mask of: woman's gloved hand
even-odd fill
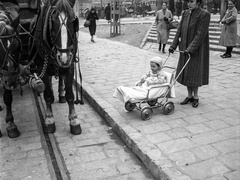
[[[185,50],[184,53],[185,55],[189,55],[191,53],[187,50]]]
[[[168,22],[168,18],[166,17],[164,17],[164,21]]]

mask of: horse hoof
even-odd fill
[[[76,125],[70,125],[70,130],[71,134],[76,135],[78,135],[82,133],[82,130],[80,124]]]
[[[45,124],[45,133],[54,133],[56,130],[55,122],[51,124]]]
[[[20,136],[20,133],[18,129],[16,128],[18,127],[13,127],[15,128],[10,128],[8,129],[7,127],[7,133],[10,139],[11,138],[16,138]]]
[[[65,96],[59,96],[59,103],[66,103],[66,99]]]

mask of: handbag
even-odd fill
[[[176,20],[174,20],[168,23],[167,24],[167,28],[168,30],[177,28],[179,26],[179,22]]]
[[[85,20],[84,25],[84,27],[89,27],[90,25],[90,21],[89,20]]]

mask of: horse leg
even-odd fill
[[[14,118],[12,114],[12,100],[13,100],[12,96],[12,92],[11,90],[7,90],[4,86],[4,91],[3,96],[4,102],[6,106],[6,116],[5,118],[7,126],[7,132],[9,137],[12,138],[16,138],[20,136],[20,132],[19,132],[17,127],[15,123],[14,122]]]
[[[61,103],[65,103],[66,102],[65,93],[65,88],[64,77],[63,76],[59,76],[58,92],[59,94],[59,102]]]
[[[66,76],[65,81],[66,98],[69,108],[69,116],[68,116],[70,123],[70,132],[74,135],[76,135],[81,134],[82,130],[80,125],[80,121],[77,117],[77,115],[75,111],[74,104],[74,100],[73,85],[73,80],[74,68],[72,65],[71,69],[72,68]]]
[[[54,102],[54,98],[52,86],[52,82],[51,81],[52,77],[50,76],[45,75],[42,79],[45,85],[44,98],[44,99],[46,103],[46,107],[45,122],[45,131],[48,133],[54,133],[56,129],[55,125],[54,116],[53,118],[52,103]]]

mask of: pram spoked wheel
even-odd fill
[[[154,100],[147,101],[147,103],[151,106],[153,106],[157,103],[158,99],[154,99]]]
[[[141,117],[144,121],[147,120],[148,120],[152,117],[153,111],[150,107],[146,106],[142,108],[141,113]]]
[[[173,113],[175,108],[174,103],[170,101],[168,102],[167,102],[163,105],[162,109],[164,114],[167,115],[169,115]]]
[[[135,103],[132,103],[128,101],[125,103],[125,109],[130,112],[131,111],[133,111],[136,106]]]

